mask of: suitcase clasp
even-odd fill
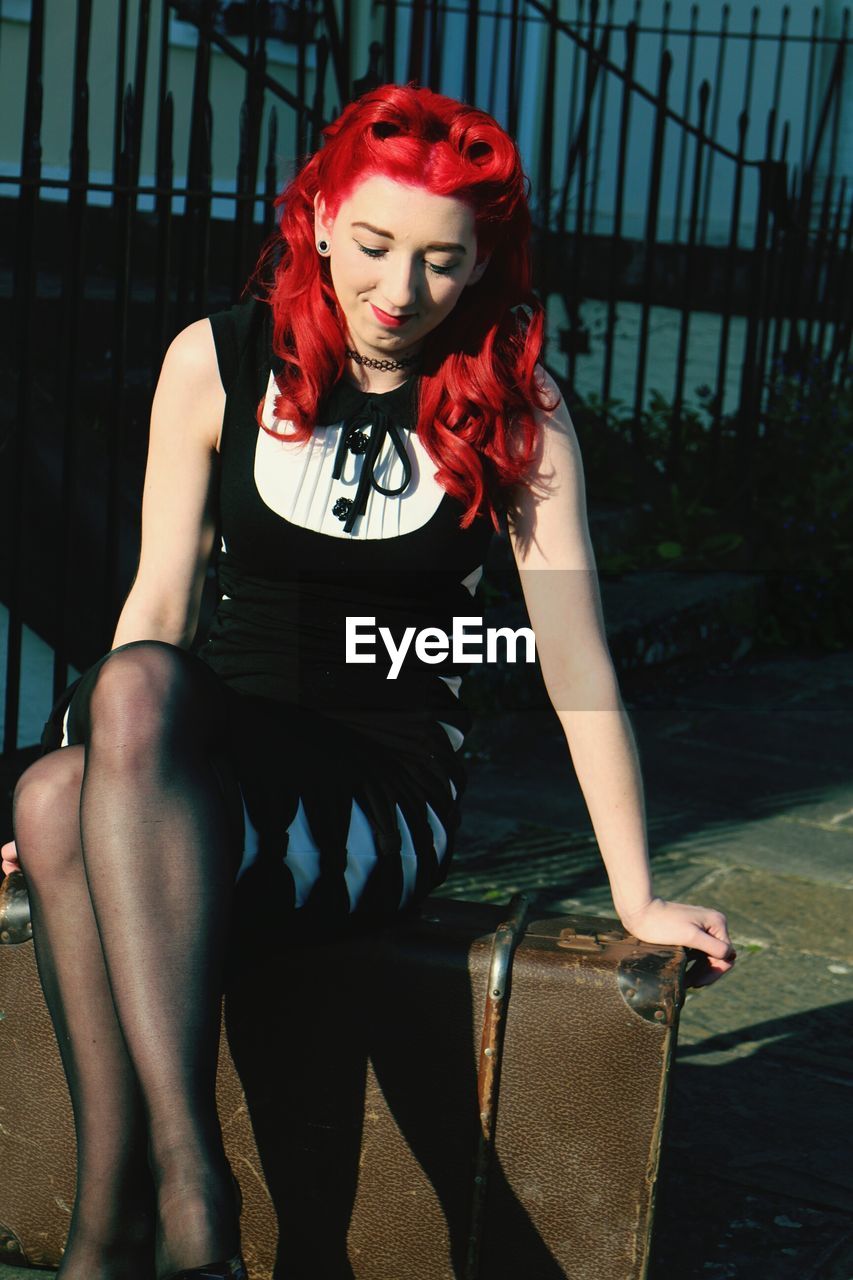
[[[579,933],[570,925],[562,930],[557,941],[557,946],[575,951],[598,952],[605,950],[604,943],[599,940],[599,935],[595,933]]]

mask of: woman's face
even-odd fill
[[[418,353],[425,336],[439,325],[455,305],[465,287],[479,280],[489,261],[477,262],[473,212],[463,202],[375,175],[361,183],[339,209],[333,222],[327,221],[321,194],[315,198],[315,244],[325,239],[331,250],[329,259],[332,282],[349,330],[349,345],[366,357],[397,359]],[[382,318],[408,316],[402,324],[392,325]]]

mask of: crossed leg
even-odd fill
[[[62,1280],[148,1280],[235,1254],[240,1244],[234,1193],[216,1110],[215,1084],[226,939],[230,923],[233,886],[242,851],[241,807],[236,783],[221,761],[227,725],[223,693],[196,657],[163,642],[145,641],[120,647],[89,672],[75,694],[70,720],[74,744],[43,757],[23,775],[15,792],[14,835],[30,896],[37,961],[69,1084],[78,1142],[77,1192],[61,1274]]]

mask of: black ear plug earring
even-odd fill
[[[325,240],[321,240],[318,244],[318,249],[321,253],[325,254],[328,248],[327,242]]]

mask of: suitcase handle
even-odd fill
[[[521,938],[530,901],[530,895],[520,892],[513,895],[508,906],[509,915],[495,930],[493,941],[482,1029],[478,1076],[479,1132],[476,1158],[472,1207],[464,1280],[478,1280],[483,1223],[489,1171],[493,1156],[502,1052],[506,1019],[507,993],[515,950]]]

